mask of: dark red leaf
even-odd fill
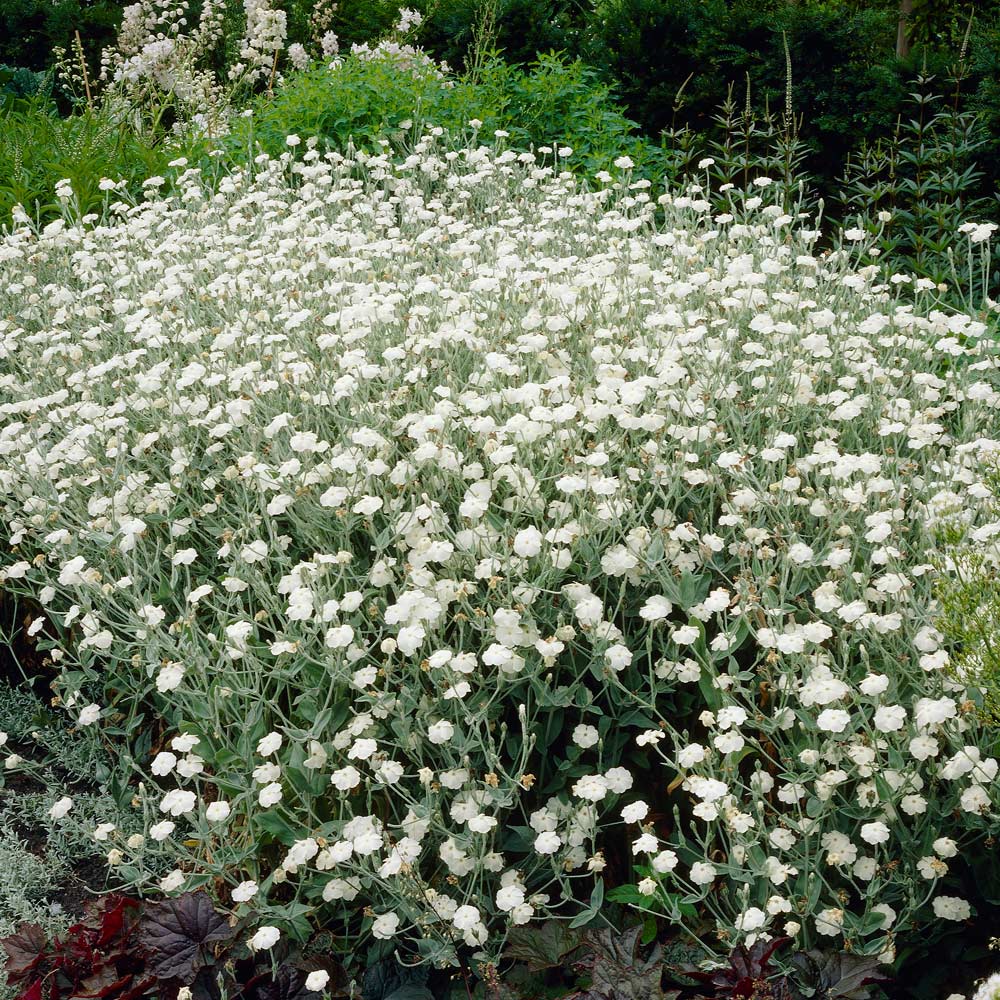
[[[100,923],[99,932],[94,943],[94,949],[104,950],[112,941],[125,935],[130,929],[129,924],[134,923],[137,915],[138,907],[137,902],[122,896],[113,895],[106,898],[104,909],[100,916]]]
[[[87,1000],[93,998],[120,998],[131,982],[131,975],[116,979],[113,975],[102,974],[101,975],[89,977],[79,984],[73,993],[73,1000]]]
[[[90,997],[107,995],[104,991],[109,987],[121,982],[112,966],[97,964],[91,974],[81,978],[75,991],[81,996]]]
[[[42,1000],[42,980],[37,980],[27,989],[18,997],[18,1000]]]
[[[767,941],[757,941],[750,950],[741,945],[732,950],[729,956],[729,967],[703,972],[696,970],[685,970],[685,974],[696,980],[714,986],[717,998],[746,998],[754,996],[755,984],[770,980],[778,971],[770,966],[773,953],[790,941],[789,937],[780,937]]]
[[[231,940],[235,933],[225,916],[216,911],[206,893],[199,891],[186,893],[174,898],[146,904],[144,908],[140,928],[140,938],[148,957],[148,968],[161,979],[179,979],[188,983],[202,967],[210,963],[212,956],[210,945]]]
[[[5,965],[5,969],[9,982],[15,983],[29,975],[48,954],[48,943],[44,930],[37,924],[23,923],[17,931],[3,939],[0,943],[8,956]]]

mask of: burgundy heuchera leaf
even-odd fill
[[[35,970],[48,953],[48,942],[44,931],[40,925],[25,923],[20,926],[16,932],[3,939],[0,943],[8,956],[5,965],[5,970],[8,980],[13,983],[23,980]]]
[[[147,953],[149,970],[162,979],[180,979],[188,983],[199,970],[211,961],[211,945],[231,940],[235,932],[224,916],[215,910],[208,895],[202,891],[185,893],[174,898],[147,904],[144,909],[140,933],[142,944]]]

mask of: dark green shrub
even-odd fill
[[[853,141],[889,132],[896,119],[904,85],[891,48],[890,17],[883,11],[846,12],[825,3],[770,4],[747,0],[699,0],[601,0],[594,21],[589,57],[597,64],[600,58],[615,79],[626,111],[652,136],[680,120],[697,130],[705,128],[723,101],[731,82],[742,92],[748,80],[756,111],[782,107],[786,82],[786,42],[791,61],[796,112],[803,117],[803,138],[812,147],[811,171],[832,178]],[[675,95],[682,90],[680,114],[675,110]]]
[[[568,62],[553,53],[542,57],[526,71],[495,61],[488,64],[475,91],[484,106],[501,108],[496,125],[510,132],[512,145],[525,148],[550,143],[565,143],[575,151],[571,162],[590,172],[605,168],[619,155],[629,155],[640,173],[658,172],[662,158],[659,148],[639,137],[636,125],[620,109],[610,88],[602,82],[597,72],[578,61]]]
[[[79,31],[88,63],[92,72],[98,68],[101,50],[114,42],[123,4],[114,0],[4,0],[0,5],[0,63],[46,71],[52,64],[52,49],[57,46],[69,49],[75,31]]]
[[[646,132],[656,135],[674,121],[675,96],[684,87],[686,119],[692,125],[706,122],[724,96],[729,76],[721,80],[713,79],[702,60],[707,47],[704,40],[713,30],[712,25],[728,16],[725,0],[599,0],[589,27],[587,58],[615,81],[624,106]]]
[[[549,54],[527,69],[516,68],[496,58],[487,61],[477,79],[442,80],[434,71],[401,72],[386,60],[362,60],[348,56],[336,70],[320,64],[293,76],[271,97],[264,95],[254,103],[252,119],[242,121],[226,146],[241,149],[251,139],[273,154],[285,148],[285,136],[315,137],[336,148],[351,140],[366,146],[389,133],[397,133],[404,122],[420,121],[460,132],[472,118],[482,121],[481,136],[491,138],[496,128],[510,132],[510,144],[518,149],[558,142],[574,148],[571,164],[592,171],[607,167],[616,156],[630,154],[641,171],[657,173],[664,153],[637,135],[635,125],[616,106],[611,92],[592,68]]]
[[[457,124],[458,109],[469,103],[466,84],[450,87],[433,71],[403,72],[387,60],[363,61],[348,55],[336,70],[322,64],[292,75],[272,96],[263,95],[254,102],[252,120],[241,122],[226,145],[244,146],[249,134],[268,152],[275,153],[285,148],[285,137],[293,133],[303,139],[316,137],[334,147],[345,145],[349,138],[362,145],[369,144],[389,130],[398,130],[401,122],[418,116],[445,126]]]
[[[957,303],[963,308],[975,308],[984,293],[996,295],[995,279],[989,273],[966,272],[967,265],[959,264],[962,274],[954,274],[953,254],[964,260],[958,228],[965,223],[983,222],[996,214],[997,202],[984,194],[989,190],[981,163],[990,161],[982,156],[989,136],[978,113],[962,110],[960,78],[947,83],[920,76],[892,136],[873,145],[863,145],[849,157],[846,171],[840,181],[838,199],[841,213],[876,235],[877,250],[890,266],[941,285],[968,286],[973,300]]]
[[[348,52],[352,44],[372,41],[385,35],[397,21],[399,8],[403,6],[420,7],[420,3],[397,3],[392,0],[338,0],[330,27],[337,35],[343,52]],[[292,11],[302,7],[307,22],[313,6],[313,0],[292,0],[290,6],[290,35],[300,19],[291,15]],[[304,37],[295,40],[304,41]]]
[[[47,92],[51,86],[51,75],[49,74],[20,67],[13,67],[0,64],[0,101],[6,106],[7,102],[29,98],[40,93]]]
[[[497,0],[492,45],[508,63],[525,65],[534,61],[540,53],[559,51],[571,58],[580,55],[587,17],[586,9],[576,0]],[[420,31],[421,44],[458,71],[467,67],[475,41],[476,27],[483,10],[484,0],[430,0],[425,7],[425,22]]]
[[[969,79],[966,86],[970,95],[967,106],[980,115],[983,125],[985,144],[980,157],[988,190],[1000,197],[1000,14],[989,23],[982,17],[971,33],[968,65]],[[1000,207],[996,211],[1000,216]]]

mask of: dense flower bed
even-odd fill
[[[428,135],[402,163],[360,153],[267,157],[210,191],[180,163],[176,196],[110,207],[103,218],[69,222],[15,230],[0,244],[0,478],[6,586],[40,601],[66,708],[81,725],[99,723],[135,750],[149,813],[146,838],[99,830],[121,879],[146,885],[164,853],[172,859],[162,892],[224,885],[223,900],[258,919],[257,948],[321,922],[406,942],[427,958],[449,962],[463,945],[495,957],[510,924],[600,908],[604,885],[639,909],[711,929],[709,949],[779,932],[891,958],[897,935],[971,916],[961,854],[997,827],[997,765],[974,710],[980,695],[952,671],[935,624],[934,588],[946,551],[990,511],[984,477],[998,454],[998,354],[976,319],[903,304],[845,252],[814,253],[816,233],[769,201],[766,177],[714,218],[700,189],[664,195],[630,179],[627,159],[588,189],[560,170],[556,149],[530,154],[448,146]]]

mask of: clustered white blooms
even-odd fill
[[[154,836],[176,861],[159,887],[176,892],[207,873],[228,881],[232,903],[259,913],[258,948],[277,941],[283,883],[328,921],[338,914],[382,940],[405,936],[425,957],[448,962],[461,944],[495,954],[506,926],[568,909],[601,876],[603,831],[627,824],[641,906],[680,918],[697,902],[727,940],[788,932],[802,944],[843,936],[853,949],[890,955],[898,929],[969,916],[970,904],[948,886],[965,846],[996,828],[997,767],[934,625],[935,536],[944,521],[977,525],[987,496],[982,469],[998,455],[998,356],[975,319],[904,305],[843,253],[814,253],[815,235],[754,189],[715,217],[701,189],[659,195],[626,172],[591,189],[530,153],[450,146],[429,135],[401,163],[359,152],[285,154],[207,189],[194,168],[178,174],[175,195],[115,207],[116,218],[16,228],[0,244],[0,518],[9,539],[2,579],[46,608],[65,701],[112,713],[136,696],[152,699],[175,735],[144,767],[156,792]],[[142,873],[141,837],[115,846],[110,860]],[[259,844],[284,843],[276,863]]]
[[[423,17],[418,10],[403,7],[399,11],[399,17],[390,36],[382,39],[373,44],[369,42],[355,43],[351,46],[351,55],[362,61],[382,61],[390,63],[396,70],[416,74],[428,73],[441,80],[447,80],[450,69],[446,61],[437,62],[422,49],[404,40],[410,34],[423,23]]]
[[[273,73],[280,53],[284,48],[287,32],[287,14],[268,0],[244,0],[246,26],[240,49],[240,62],[234,63],[229,70],[230,79],[252,83]],[[295,58],[302,62],[302,55]]]
[[[1000,973],[995,973],[982,982],[973,996],[972,1000],[998,1000],[1000,997]]]
[[[196,117],[217,133],[223,128],[228,111],[228,100],[214,74],[203,62],[222,39],[225,15],[225,0],[203,0],[195,26],[188,27],[189,0],[139,0],[125,8],[115,45],[102,52],[101,78],[110,83],[104,99],[124,116],[134,119],[137,112],[150,108],[153,116],[165,100],[176,101],[186,120]]]
[[[321,52],[323,56],[330,57],[336,56],[339,50],[339,40],[331,28],[338,4],[332,0],[317,0],[313,5],[310,17],[310,32],[313,43]]]
[[[331,27],[337,4],[326,0],[316,3],[310,18],[312,53],[301,42],[287,43],[287,13],[273,0],[243,0],[244,28],[237,42],[238,58],[228,65],[223,81],[216,74],[210,58],[223,41],[226,24],[226,0],[204,0],[195,25],[189,28],[189,0],[139,0],[125,8],[116,43],[102,52],[101,78],[109,82],[103,98],[121,120],[138,129],[161,127],[164,109],[170,105],[177,113],[173,131],[182,133],[193,130],[213,136],[226,134],[242,98],[265,85],[269,88],[284,81],[278,69],[285,62],[296,70],[307,69],[313,56],[332,58],[331,68],[338,66],[339,42]],[[359,60],[381,60],[404,72],[428,72],[444,81],[449,73],[447,63],[437,63],[421,49],[404,41],[422,22],[422,14],[404,6],[391,33],[384,39],[352,45],[351,54]]]
[[[373,45],[367,42],[352,44],[350,53],[361,61],[384,61],[392,64],[395,69],[416,74],[427,72],[445,81],[450,70],[446,62],[438,62],[420,48],[393,38],[381,40]]]

